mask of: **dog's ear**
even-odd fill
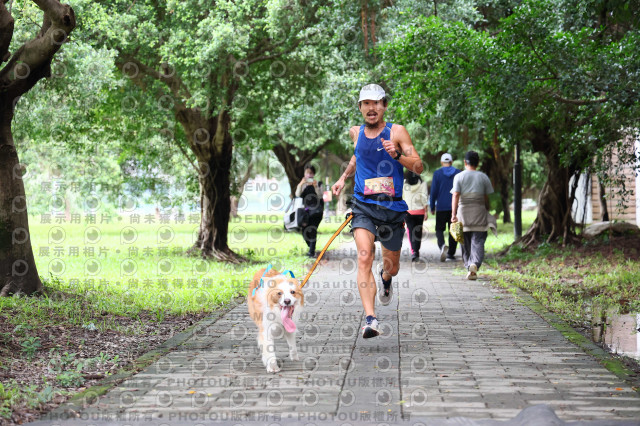
[[[300,288],[300,284],[298,280],[295,280],[295,297],[299,300],[300,306],[304,306],[304,294],[301,287]]]
[[[270,307],[272,307],[279,304],[280,298],[282,295],[282,290],[276,287],[275,287],[268,289],[267,297],[268,303]]]

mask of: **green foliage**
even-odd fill
[[[56,381],[60,386],[65,387],[78,387],[83,385],[85,381],[80,372],[71,370],[73,371],[65,371],[61,373],[56,376]]]
[[[0,383],[0,416],[9,419],[11,416],[11,405],[15,403],[19,396],[19,389],[15,386],[11,386],[11,383],[6,386],[2,383]],[[12,382],[15,383],[15,380]]]
[[[302,134],[300,125],[290,127],[277,121],[284,111],[304,102],[312,88],[320,87],[325,63],[330,62],[324,36],[333,32],[329,22],[333,8],[307,3],[271,1],[254,1],[241,4],[187,1],[165,3],[116,1],[108,3],[83,0],[73,4],[79,23],[73,37],[54,61],[52,78],[44,81],[19,101],[14,124],[17,147],[28,172],[26,191],[31,212],[42,213],[66,203],[72,212],[83,210],[86,198],[99,199],[108,214],[122,207],[123,198],[132,199],[139,205],[145,203],[159,204],[163,207],[199,202],[199,183],[192,164],[198,165],[188,145],[194,135],[186,134],[175,115],[174,105],[183,105],[203,112],[205,120],[228,108],[232,115],[231,135],[237,148],[234,173],[242,176],[255,149],[268,149],[278,141],[277,134],[297,143],[324,142],[337,129],[327,125],[327,132]],[[17,1],[16,35],[34,32],[32,23],[41,21],[40,10],[28,2]],[[162,78],[156,80],[130,60],[134,57],[150,69],[178,78],[181,86],[176,90],[167,87]],[[119,60],[129,63],[120,71],[115,70]]]
[[[40,338],[36,336],[30,336],[21,342],[22,351],[25,356],[29,361],[34,356],[36,352],[41,346]]]
[[[4,383],[0,383],[0,418],[11,419],[13,409],[25,406],[31,409],[37,408],[50,401],[57,395],[61,393],[61,391],[47,384],[46,380],[43,388],[38,392],[36,385],[26,385],[22,383],[18,383],[14,378]]]
[[[406,120],[415,120],[426,127],[435,139],[447,140],[462,123],[468,127],[470,135],[481,134],[482,129],[497,129],[506,146],[512,146],[518,141],[524,142],[524,149],[547,151],[559,157],[562,166],[569,166],[571,173],[602,167],[604,162],[600,160],[607,146],[623,139],[624,133],[637,133],[639,112],[640,86],[640,37],[637,12],[631,12],[630,1],[607,3],[596,1],[578,2],[567,0],[528,0],[505,8],[502,18],[478,22],[451,21],[438,16],[407,15],[404,23],[398,26],[395,38],[388,40],[379,47],[385,77],[393,83],[395,98],[401,106],[395,113]],[[546,146],[533,145],[532,140],[539,134],[547,135]],[[482,143],[482,137],[471,138],[471,148]]]
[[[64,352],[63,354],[57,355],[55,350],[51,350],[51,358],[49,361],[49,369],[56,373],[61,373],[70,367],[78,372],[77,365],[82,365],[78,359],[76,353],[72,353]]]
[[[77,387],[83,385],[85,380],[82,374],[83,369],[96,361],[89,359],[82,359],[78,358],[76,353],[63,352],[65,353],[58,355],[56,351],[52,349],[49,364],[49,369],[56,374],[56,380],[57,384],[63,387]]]
[[[81,28],[78,33],[56,56],[52,65],[52,77],[42,81],[18,101],[12,128],[21,163],[26,167],[25,187],[30,213],[60,212],[67,208],[73,213],[94,209],[97,204],[105,214],[113,214],[126,203],[138,206],[147,203],[159,205],[164,208],[196,200],[198,190],[192,169],[178,150],[170,149],[172,141],[159,131],[166,124],[157,120],[155,107],[151,110],[125,90],[127,81],[117,74],[114,63],[116,56],[114,50],[93,46],[87,41],[85,29]],[[29,21],[17,20],[18,32],[29,30]],[[139,114],[152,111],[147,119],[141,120]],[[136,108],[129,108],[129,103],[138,103]]]

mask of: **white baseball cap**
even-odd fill
[[[441,162],[444,163],[448,163],[453,161],[452,158],[452,156],[448,153],[444,153],[441,157]]]
[[[386,96],[384,89],[380,86],[376,84],[368,84],[361,89],[358,102],[365,100],[374,100],[374,101],[382,99]]]

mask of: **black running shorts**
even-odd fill
[[[352,208],[353,216],[351,224],[351,229],[362,228],[367,229],[376,237],[374,241],[380,241],[385,248],[392,251],[397,251],[401,249],[405,231],[404,224],[406,212],[400,212],[388,209],[377,204],[362,202],[354,198]]]

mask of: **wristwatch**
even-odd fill
[[[400,158],[401,154],[398,150],[396,150],[397,156],[393,158],[393,159],[397,161]]]

